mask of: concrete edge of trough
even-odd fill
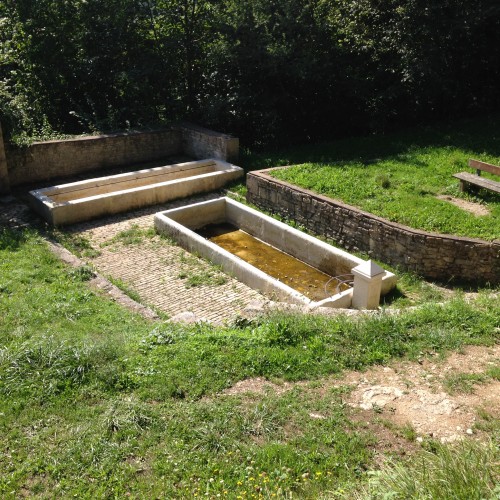
[[[171,236],[182,247],[191,252],[197,252],[202,256],[220,266],[226,271],[251,287],[260,291],[265,294],[274,293],[281,299],[314,307],[326,306],[331,307],[350,307],[353,293],[338,293],[333,295],[326,300],[315,302],[232,254],[195,233],[192,229],[198,229],[210,223],[217,223],[225,221],[231,222],[227,212],[231,210],[239,210],[241,222],[241,214],[246,214],[255,217],[280,231],[292,234],[309,246],[316,246],[323,250],[334,254],[337,252],[349,260],[351,269],[365,262],[360,259],[272,218],[252,208],[230,199],[223,197],[157,213],[154,220],[157,231]],[[392,273],[384,271],[384,293],[388,292],[396,284],[396,276]],[[261,235],[260,239],[267,242]]]

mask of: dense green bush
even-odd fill
[[[7,135],[17,143],[56,134],[145,127],[185,118],[238,134],[249,144],[270,143],[285,139],[303,141],[314,138],[390,128],[400,124],[495,110],[500,104],[496,87],[500,65],[500,6],[493,0],[447,0],[437,3],[426,0],[306,0],[147,0],[140,2],[125,0],[60,2],[53,0],[3,0],[0,4],[0,117]]]

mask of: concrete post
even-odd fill
[[[371,260],[359,265],[351,270],[354,277],[352,307],[356,309],[374,309],[378,308],[380,300],[382,279],[385,273],[383,269]]]
[[[1,123],[0,124],[0,194],[4,193],[8,193],[10,190],[9,173],[8,175],[7,163],[4,144]]]

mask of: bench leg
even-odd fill
[[[480,191],[480,187],[470,183],[466,181],[460,180],[460,191],[472,194],[476,194]]]

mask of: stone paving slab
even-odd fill
[[[124,285],[140,297],[141,302],[171,316],[186,312],[190,312],[215,324],[223,324],[234,320],[248,305],[265,299],[261,294],[222,272],[217,268],[204,260],[190,254],[167,239],[153,233],[154,225],[154,215],[159,211],[177,207],[187,203],[202,201],[221,196],[220,192],[127,212],[67,227],[61,231],[85,238],[96,252],[96,256],[84,258],[88,264],[93,265],[98,273]],[[42,228],[47,225],[21,201],[9,197],[0,200],[0,225],[15,228],[35,226]],[[188,288],[188,280],[181,275],[207,276],[213,277],[208,281],[225,280],[222,284],[204,284]],[[140,243],[126,244],[122,233],[131,229],[142,234]]]
[[[264,300],[262,295],[235,279],[223,273],[213,265],[188,253],[168,240],[152,233],[154,214],[160,211],[180,206],[189,202],[196,202],[217,197],[221,194],[212,194],[141,209],[71,226],[64,230],[86,238],[98,255],[87,259],[101,274],[122,282],[131,290],[139,295],[142,302],[158,309],[172,316],[188,311],[215,324],[221,324],[234,320],[247,305],[258,300]],[[210,283],[189,287],[187,278],[182,275],[193,276],[212,276],[208,279]],[[122,232],[131,230],[142,234],[140,243],[127,244]],[[224,280],[222,284],[212,283]]]

